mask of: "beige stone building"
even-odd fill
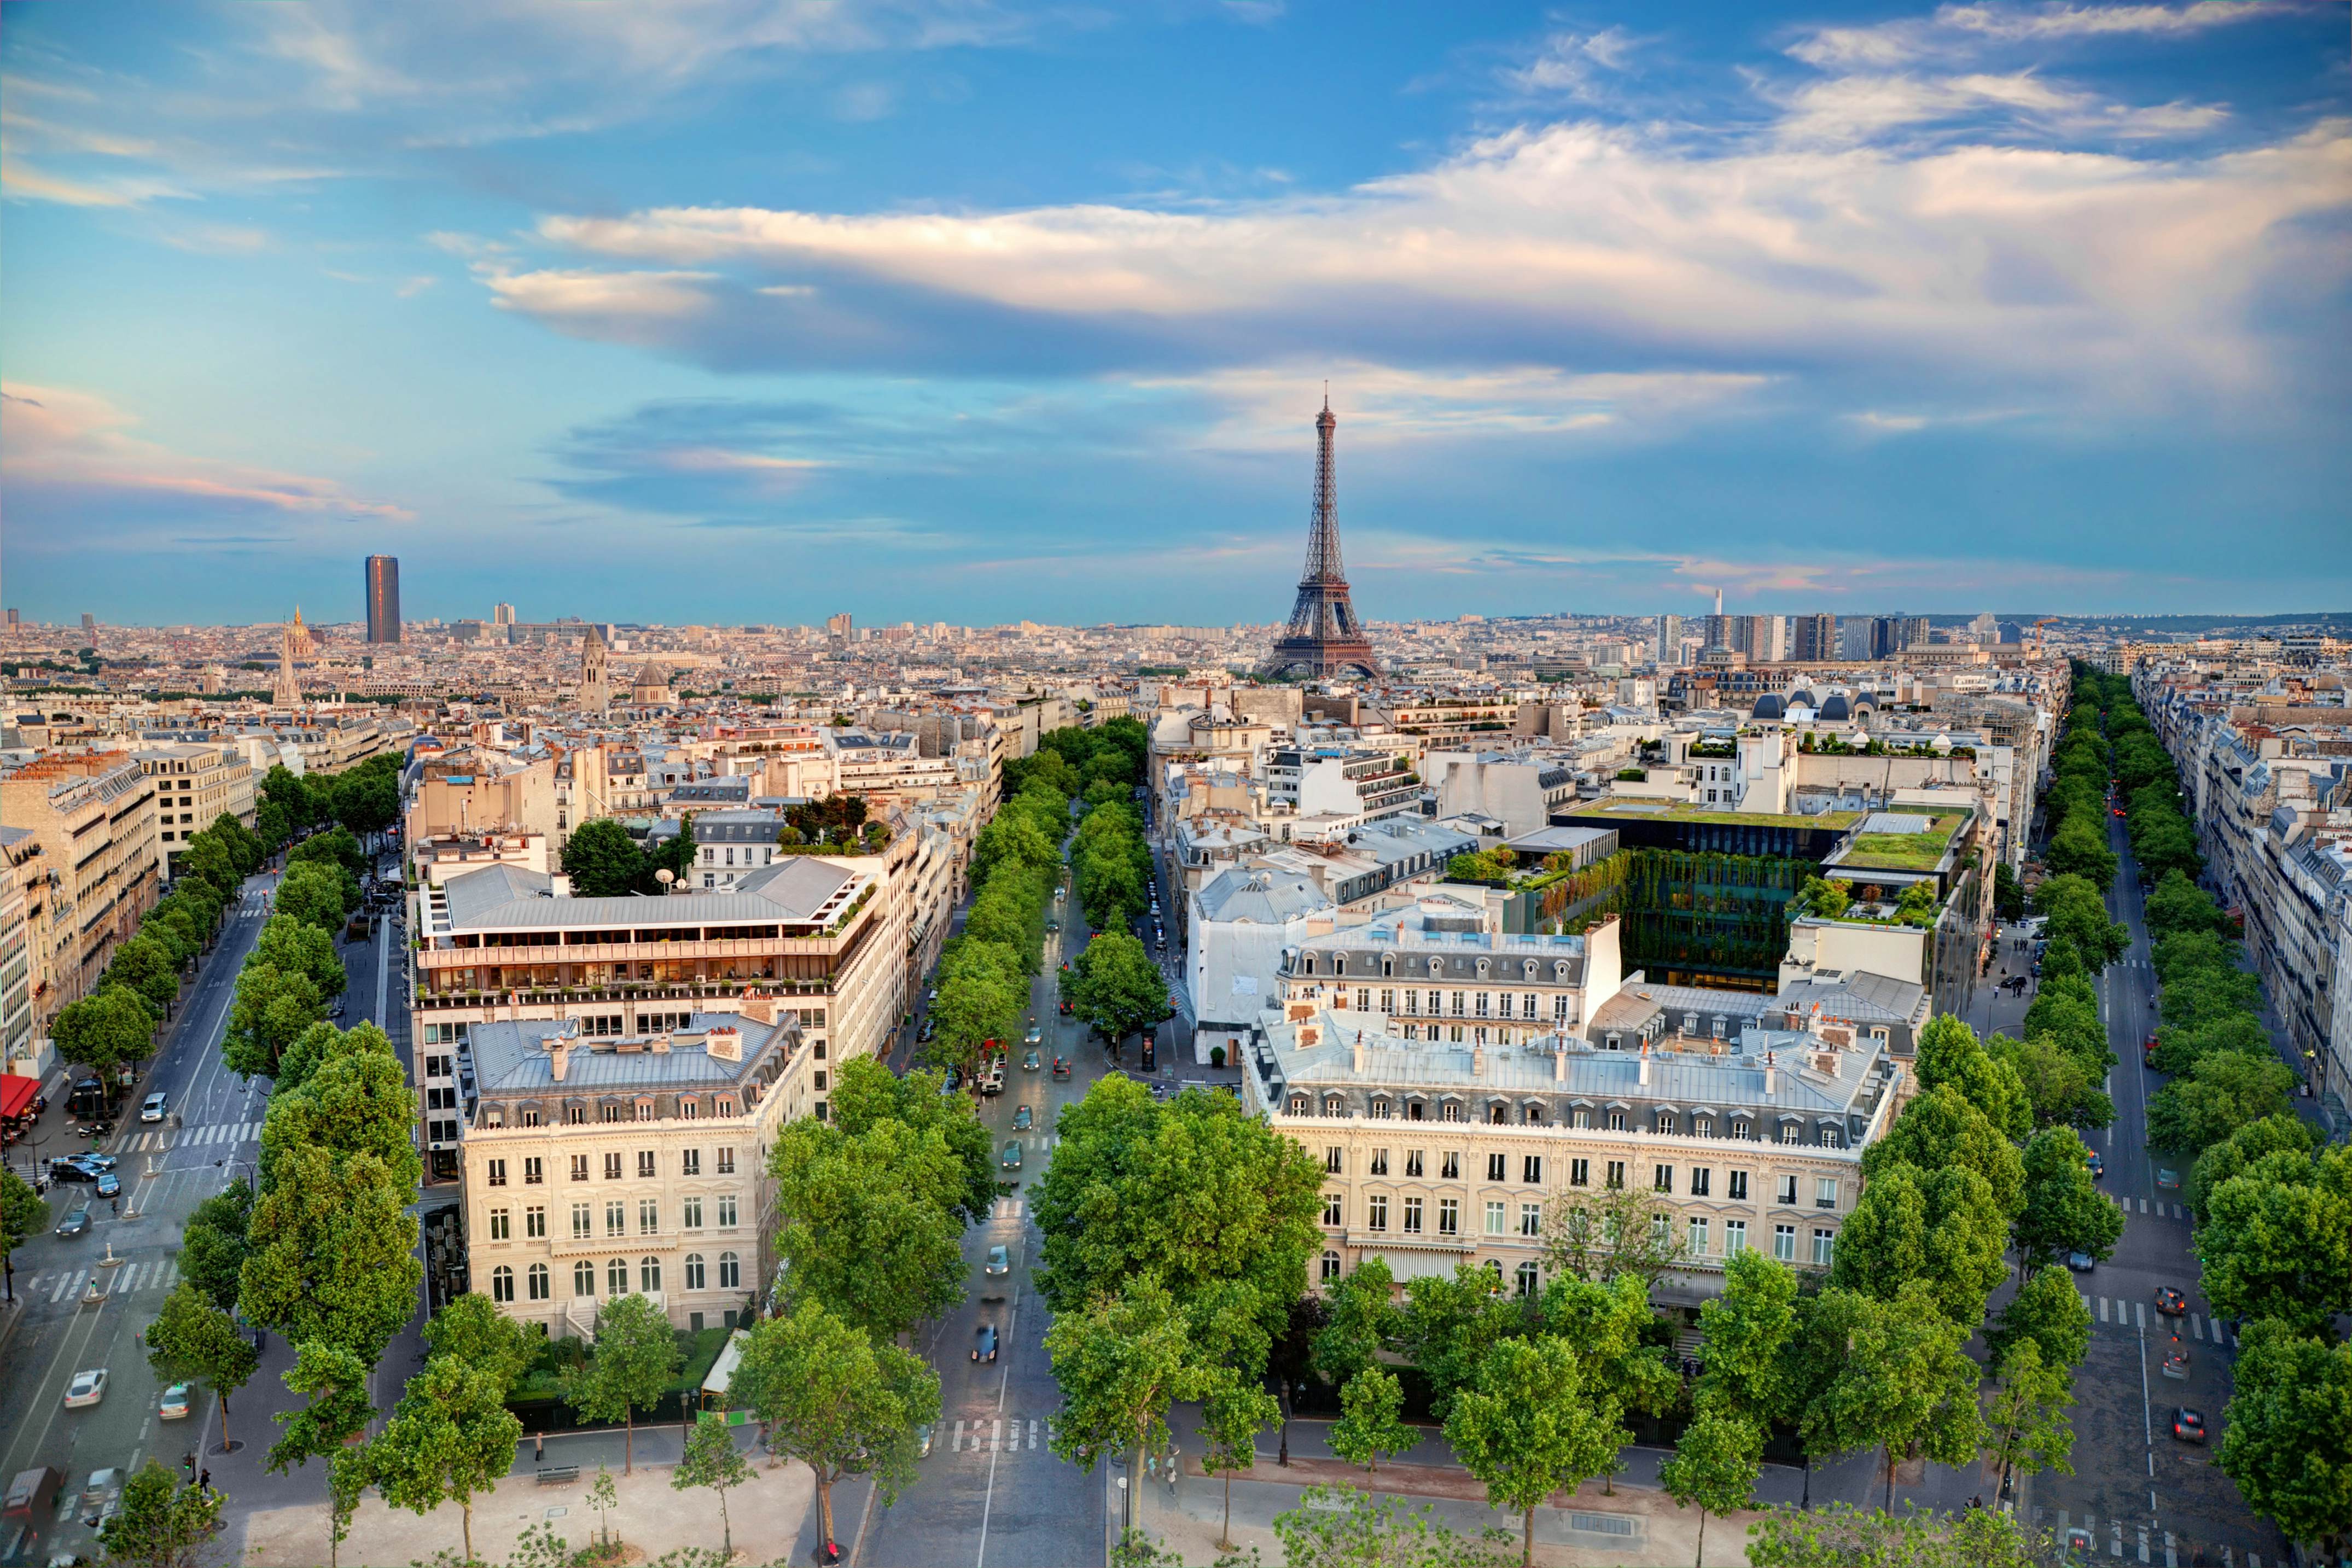
[[[42,756],[0,777],[0,823],[26,830],[38,841],[48,873],[49,951],[35,956],[47,979],[35,1009],[41,1028],[65,1005],[89,993],[121,941],[135,933],[139,920],[158,900],[162,872],[157,784],[138,761],[121,752]]]
[[[256,782],[250,764],[232,747],[191,744],[142,749],[134,755],[157,789],[158,840],[164,859],[166,879],[178,875],[178,859],[195,834],[209,827],[221,814],[227,814],[249,830],[253,827],[256,810]]]

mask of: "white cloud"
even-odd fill
[[[1991,4],[1944,5],[1929,18],[1906,17],[1868,26],[1823,27],[1803,33],[1787,50],[1791,57],[1820,68],[1895,68],[1927,58],[1946,58],[1983,45],[2121,36],[2187,37],[2210,28],[2273,16],[2287,7],[2274,0],[2196,0],[2184,5],[2120,4],[2105,5],[2051,5],[2033,8]]]
[[[1546,37],[1532,58],[1500,73],[1504,84],[1517,92],[1533,97],[1560,95],[1580,98],[1591,97],[1595,67],[1606,71],[1622,70],[1633,46],[1632,36],[1614,26],[1594,33],[1559,32]]]

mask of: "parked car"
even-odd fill
[[[1008,1170],[1019,1170],[1023,1163],[1023,1145],[1019,1139],[1006,1141],[1000,1159],[1002,1167]]]
[[[1009,1249],[1006,1245],[999,1244],[991,1247],[986,1257],[983,1271],[986,1277],[998,1277],[1009,1274]]]
[[[80,1204],[68,1210],[57,1227],[55,1233],[59,1238],[70,1238],[85,1234],[91,1228],[91,1215],[88,1204]]]
[[[64,1399],[65,1407],[70,1409],[95,1406],[102,1401],[109,1377],[106,1368],[82,1370],[74,1375]]]
[[[192,1405],[190,1385],[184,1383],[170,1385],[163,1392],[159,1409],[159,1419],[166,1420],[184,1419],[190,1415]]]
[[[125,1477],[120,1469],[111,1467],[92,1471],[79,1499],[77,1511],[84,1524],[96,1525],[109,1504],[120,1500]]]
[[[164,1121],[167,1105],[167,1096],[164,1092],[157,1092],[147,1096],[142,1103],[140,1119],[142,1124],[156,1124]]]
[[[94,1152],[85,1152],[62,1157],[66,1160],[93,1172],[103,1172],[114,1170],[119,1166],[119,1159],[115,1156]]]
[[[2185,1314],[2188,1309],[2185,1294],[2179,1288],[2165,1286],[2157,1288],[2155,1294],[2155,1309],[2159,1314],[2179,1316]]]
[[[1027,1104],[1024,1104],[1016,1109],[1013,1124],[1015,1131],[1028,1131],[1034,1124],[1034,1108]]]
[[[2176,1440],[2193,1445],[2203,1445],[2207,1439],[2204,1419],[2200,1412],[2184,1406],[2175,1408],[2171,1422],[2171,1432]]]
[[[998,1354],[998,1332],[992,1324],[982,1324],[976,1330],[970,1359],[974,1362],[994,1362]]]

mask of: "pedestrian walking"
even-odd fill
[[[202,1492],[208,1494],[211,1490],[208,1468],[199,1469],[198,1483],[198,1490]]]
[[[534,1433],[534,1463],[543,1461],[544,1456],[544,1432]]]

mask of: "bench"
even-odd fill
[[[578,1465],[567,1465],[542,1468],[536,1472],[537,1484],[542,1487],[562,1486],[575,1483],[579,1478],[580,1470]]]

